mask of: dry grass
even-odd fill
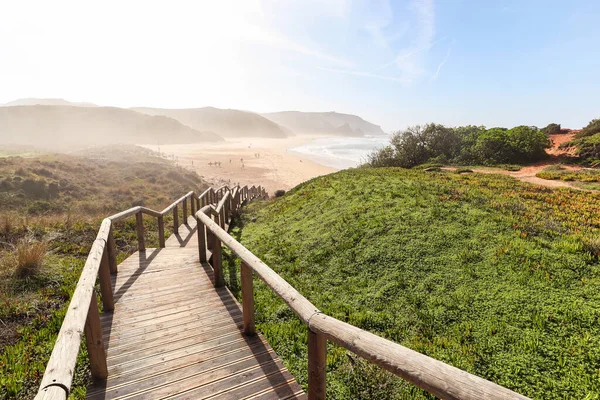
[[[14,270],[16,275],[21,278],[37,275],[42,266],[48,249],[47,242],[34,242],[27,240],[25,240],[18,244],[14,252]]]

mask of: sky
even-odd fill
[[[340,0],[140,1],[67,1],[0,1],[0,104],[24,97],[57,98],[121,107],[144,106],[174,108],[210,106],[264,112],[289,110],[312,111],[334,111],[356,114],[391,131],[429,122],[457,125],[470,124],[493,126],[535,125],[541,127],[553,121],[575,129],[600,116],[600,0],[423,0],[381,1]]]

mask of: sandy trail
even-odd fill
[[[293,136],[295,137],[281,139],[243,138],[229,139],[221,143],[204,143],[180,145],[160,145],[160,151],[168,156],[175,156],[179,165],[195,171],[207,181],[215,184],[230,183],[238,183],[242,185],[263,185],[270,194],[279,189],[287,190],[311,178],[335,172],[336,169],[325,167],[286,150],[318,138],[318,136]],[[157,151],[157,146],[147,145],[145,147]],[[220,166],[215,166],[215,162],[220,162]]]

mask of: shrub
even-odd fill
[[[22,277],[27,277],[36,275],[41,267],[43,263],[47,250],[47,244],[43,242],[38,242],[22,241],[17,247],[15,251],[16,261],[15,268],[17,276]]]
[[[487,165],[493,165],[505,163],[521,163],[537,161],[547,156],[545,149],[551,145],[547,135],[535,127],[523,126],[518,126],[511,129],[501,128],[492,128],[487,130],[483,127],[469,126],[453,128],[449,128],[439,124],[428,124],[428,125],[410,127],[393,135],[389,145],[371,154],[368,158],[368,165],[375,167],[400,167],[409,168],[426,163],[473,163]]]
[[[541,129],[542,132],[548,135],[553,134],[560,134],[561,132],[561,125],[559,124],[553,123],[549,123],[545,128]]]
[[[276,190],[274,193],[274,197],[276,197],[276,198],[284,196],[286,192],[287,191],[283,190],[279,189],[281,190]]]
[[[600,119],[595,119],[591,121],[590,121],[587,126],[582,129],[576,136],[579,138],[595,135],[599,133],[600,133]]]

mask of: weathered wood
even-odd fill
[[[165,241],[164,222],[164,218],[162,215],[157,218],[158,232],[158,236],[160,249],[165,247]]]
[[[138,243],[138,250],[140,251],[144,251],[145,249],[144,231],[143,216],[142,212],[138,212],[136,215],[136,228]]]
[[[116,253],[117,251],[113,233],[114,229],[111,222],[111,227],[109,232],[108,239],[106,243],[108,254],[109,263],[109,267],[111,274],[116,274],[118,270],[117,266]]]
[[[255,330],[254,313],[254,305],[253,282],[253,276],[252,269],[247,266],[243,261],[241,264],[241,278],[242,300],[243,311],[244,333],[251,336],[256,334]]]
[[[173,212],[173,232],[176,234],[180,233],[179,232],[179,221],[178,206],[176,205],[172,208]]]
[[[86,320],[105,244],[103,240],[95,240],[93,244],[72,297],[66,314],[45,371],[40,387],[42,389],[52,385],[60,385],[68,390],[71,386],[74,370]]]
[[[197,236],[198,240],[199,258],[199,262],[206,262],[207,260],[206,234],[206,231],[204,225],[197,216],[195,216],[197,225]]]
[[[185,199],[186,199],[192,195],[193,195],[193,191],[190,191],[172,203],[167,207],[160,212],[159,214],[165,215],[170,212]]]
[[[207,216],[203,214],[198,215],[207,228],[207,231],[211,231],[215,236],[215,239],[227,246],[251,268],[276,294],[280,296],[297,315],[306,323],[307,323],[311,316],[318,312],[318,309],[313,305],[293,287],[251,252],[238,242]]]
[[[130,216],[137,214],[142,208],[143,207],[137,206],[121,212],[110,216],[108,217],[112,222],[116,222],[124,219]]]
[[[40,390],[34,399],[35,400],[66,400],[68,396],[67,391],[63,387],[54,385],[55,386],[50,386]]]
[[[309,330],[308,333],[308,400],[325,400],[326,396],[326,340],[324,336]]]
[[[212,255],[214,276],[215,282],[215,287],[221,287],[225,285],[224,281],[222,267],[222,255],[221,242],[216,235],[213,239]]]
[[[85,324],[85,334],[88,354],[90,362],[90,370],[94,379],[103,380],[108,377],[108,369],[106,361],[106,354],[102,336],[101,326],[99,316],[98,307],[95,296],[92,296]]]
[[[99,277],[101,292],[103,307],[103,312],[109,312],[114,310],[114,303],[112,287],[110,273],[109,258],[107,246],[105,246],[101,260],[101,263],[99,269]]]
[[[309,330],[323,335],[329,340],[355,353],[369,361],[376,364],[440,398],[445,399],[462,399],[466,400],[489,399],[527,399],[526,397],[486,380],[434,359],[368,332],[323,314],[318,314],[309,320]]]
[[[187,224],[188,210],[188,202],[186,197],[182,202],[182,206],[183,222],[185,224]]]

